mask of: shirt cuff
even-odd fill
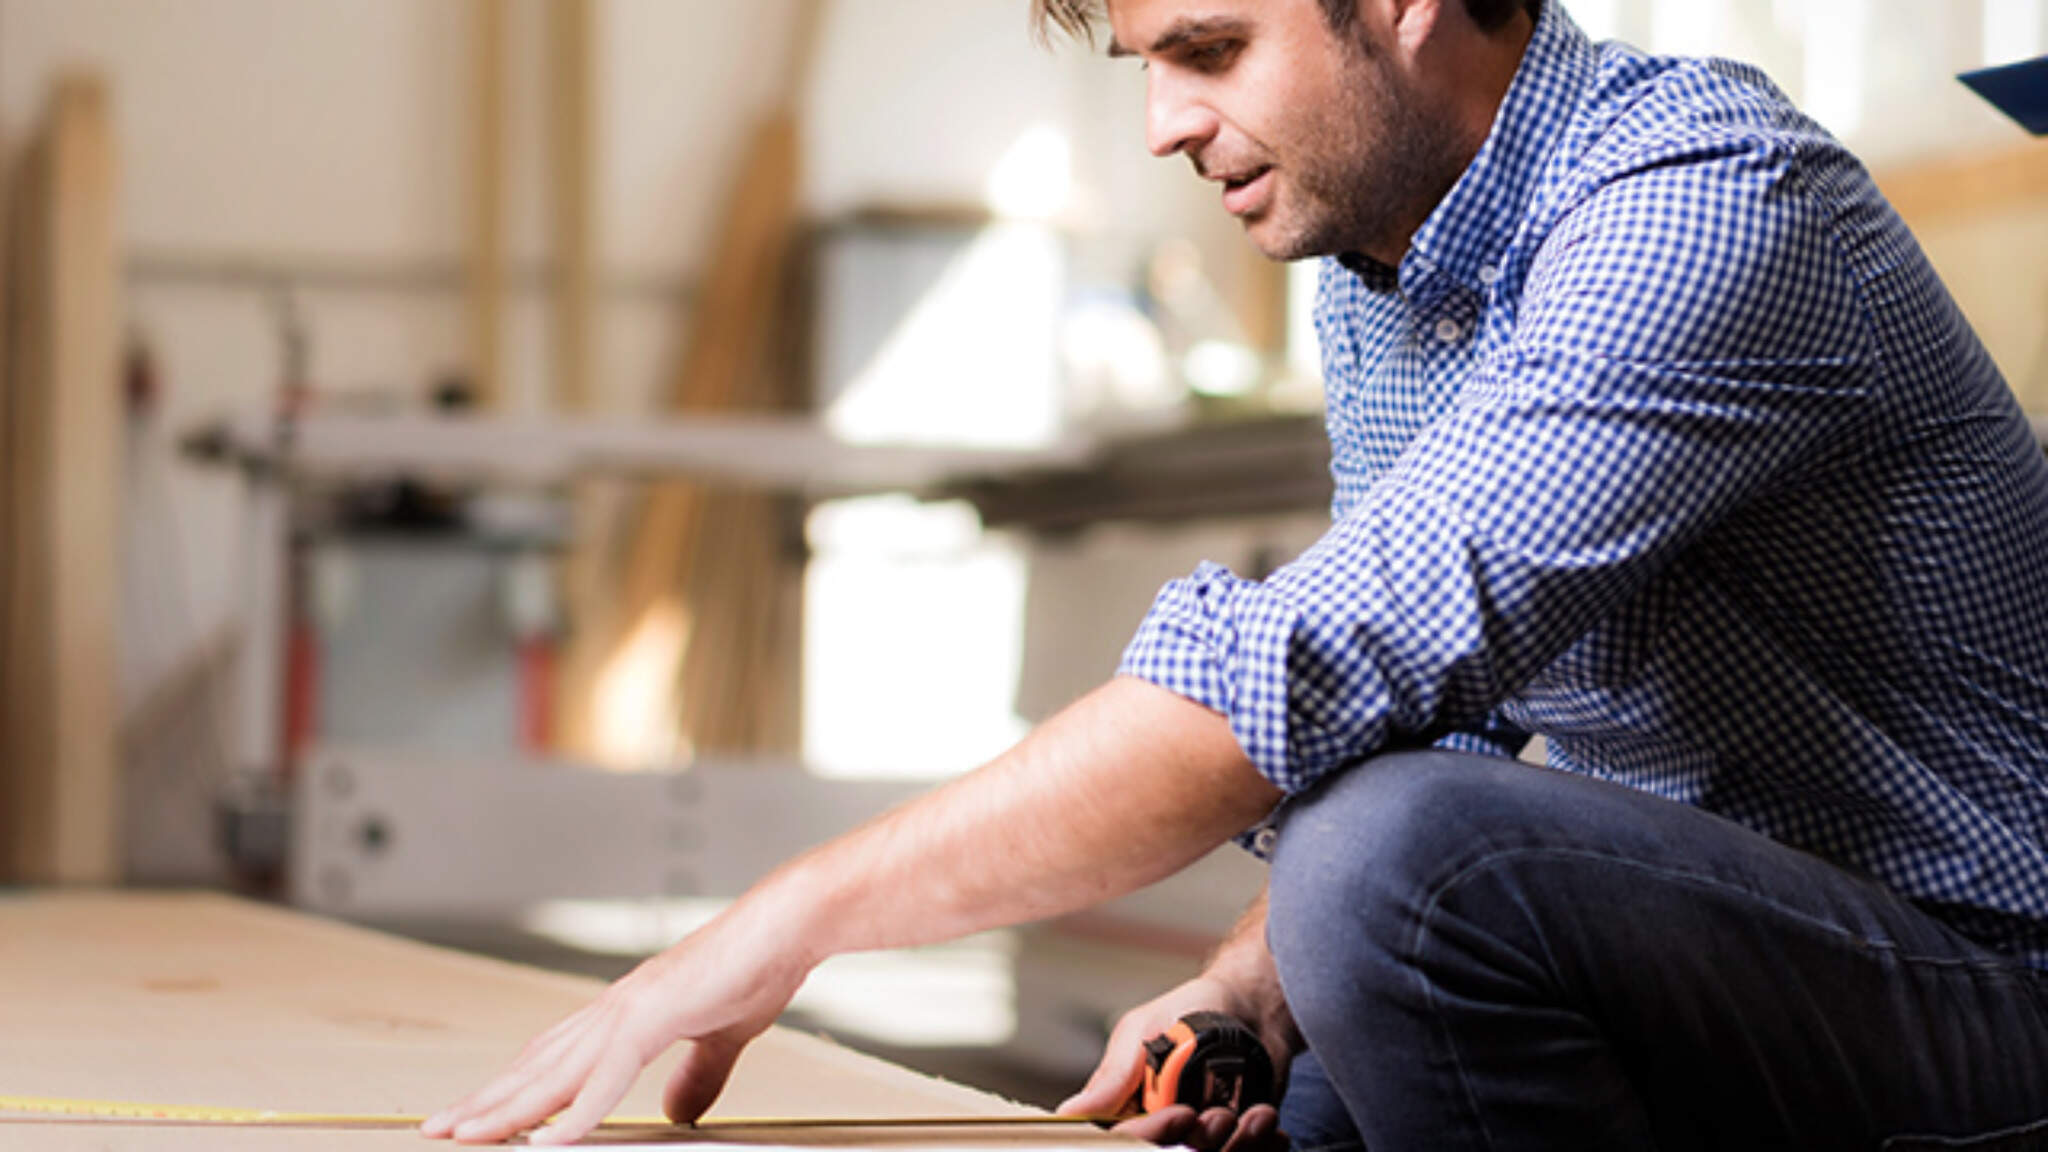
[[[1290,765],[1287,669],[1287,651],[1294,629],[1294,614],[1278,594],[1261,585],[1240,579],[1218,564],[1204,562],[1188,577],[1167,583],[1124,653],[1118,672],[1147,680],[1226,716],[1237,742],[1259,772],[1290,794],[1312,783]]]
[[[1486,721],[1476,728],[1455,730],[1437,739],[1432,747],[1448,750],[1508,759],[1516,759],[1530,740],[1530,735],[1490,716]]]

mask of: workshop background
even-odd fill
[[[0,883],[221,888],[539,964],[613,976],[705,917],[777,861],[991,755],[1107,674],[1158,585],[1208,558],[1253,575],[1286,561],[1325,524],[1328,485],[1305,276],[1261,261],[1183,162],[1145,154],[1142,72],[1079,46],[1035,44],[1020,0],[0,0],[0,558]],[[1915,230],[2028,410],[2048,411],[2048,150],[1957,82],[1957,73],[2048,53],[2048,0],[1566,0],[1593,36],[1755,62],[1864,158]],[[938,948],[828,962],[797,1001],[792,1021],[910,1064],[1047,1103],[1079,1084],[1115,1014],[1190,972],[1259,884],[1258,866],[1231,849],[1156,889],[1087,915]]]

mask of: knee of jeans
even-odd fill
[[[1388,945],[1429,888],[1499,807],[1496,776],[1507,765],[1461,754],[1424,751],[1389,754],[1352,767],[1290,802],[1276,843],[1269,880],[1268,939],[1291,1000],[1322,976],[1354,982],[1362,969],[1354,963],[1319,964],[1317,956],[1358,958],[1358,949]]]

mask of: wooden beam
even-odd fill
[[[121,301],[116,214],[116,166],[109,93],[98,78],[81,74],[60,78],[52,93],[47,120],[22,169],[13,221],[15,262],[6,457],[9,471],[6,691],[0,725],[9,781],[9,872],[30,883],[111,884],[121,879],[116,624],[119,615],[121,428],[119,357]]]
[[[550,0],[551,118],[554,242],[560,273],[553,298],[554,367],[551,400],[557,413],[587,413],[600,405],[599,383],[603,378],[601,343],[594,337],[597,234],[594,211],[596,106],[595,7],[592,0]],[[594,479],[575,484],[572,505],[572,543],[557,566],[559,594],[582,630],[598,635],[610,627],[604,585],[610,539],[622,529],[620,485],[615,481]],[[591,752],[590,688],[599,670],[593,650],[575,644],[580,632],[573,626],[566,637],[549,637],[558,655],[548,738],[554,747]]]
[[[0,130],[0,880],[10,876],[14,869],[10,845],[15,839],[18,780],[19,774],[8,734],[12,729],[8,700],[13,696],[9,678],[14,645],[11,637],[15,570],[22,565],[23,554],[13,526],[15,452],[12,335],[14,317],[8,291],[16,273],[15,171],[13,142]],[[0,115],[0,128],[8,122]]]
[[[561,274],[554,300],[555,368],[552,405],[562,412],[590,411],[598,401],[596,382],[602,379],[598,341],[593,338],[597,230],[594,217],[596,103],[595,10],[590,0],[556,0],[551,6],[550,42],[554,90],[552,122],[555,236]],[[607,652],[598,638],[612,636],[616,626],[607,580],[627,507],[622,488],[615,482],[591,479],[574,487],[572,543],[558,567],[560,592],[568,607],[569,631],[561,647],[552,708],[551,740],[558,748],[590,755],[599,750],[594,738],[594,692]]]
[[[562,276],[555,300],[554,333],[555,343],[554,406],[561,411],[585,411],[591,409],[593,382],[601,379],[592,334],[596,255],[594,208],[595,162],[595,49],[593,0],[550,0],[550,47],[553,83],[552,118],[554,235]]]
[[[490,410],[503,403],[503,316],[506,138],[506,99],[509,40],[507,0],[472,0],[472,35],[473,101],[468,268],[468,315],[470,366],[478,406]]]

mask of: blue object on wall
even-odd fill
[[[2035,135],[2048,134],[2048,55],[2027,61],[1964,73],[1958,78]]]

